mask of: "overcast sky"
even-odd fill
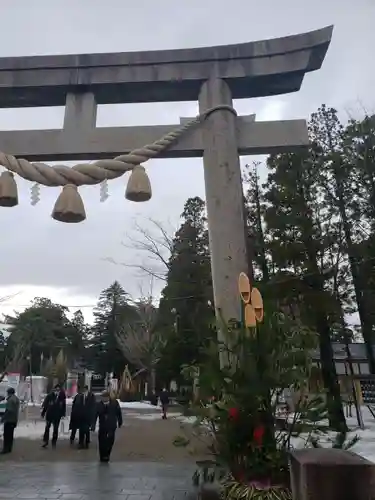
[[[0,34],[0,57],[73,53],[119,52],[154,49],[169,49],[237,43],[289,35],[335,25],[332,43],[322,69],[306,76],[300,92],[278,97],[236,101],[235,106],[240,114],[257,113],[257,120],[306,118],[322,103],[336,107],[344,117],[375,111],[375,68],[373,54],[375,43],[375,0],[316,0],[312,2],[297,0],[230,0],[190,0],[183,2],[172,0],[126,2],[122,0],[36,0],[30,1],[0,0],[1,27]],[[41,188],[41,201],[34,208],[30,204],[30,183],[19,181],[20,205],[12,209],[0,209],[1,240],[0,245],[0,297],[14,293],[19,295],[0,306],[0,314],[22,309],[36,296],[46,296],[68,306],[82,306],[87,319],[92,320],[92,306],[101,290],[117,278],[132,296],[136,297],[141,287],[148,294],[149,282],[140,280],[134,270],[105,262],[105,257],[133,264],[140,258],[137,252],[121,245],[133,231],[135,220],[141,225],[150,216],[175,228],[186,198],[197,195],[204,197],[202,160],[156,160],[148,163],[154,196],[147,204],[132,204],[124,199],[125,179],[109,182],[109,200],[100,204],[98,186],[82,189],[88,220],[78,225],[64,225],[51,219],[50,214],[59,189]],[[180,116],[193,116],[198,112],[196,103],[100,106],[98,112],[98,126],[117,126],[178,123]],[[61,128],[64,108],[0,110],[0,130]],[[248,157],[242,159],[243,164],[252,160]],[[155,294],[161,286],[154,286]]]

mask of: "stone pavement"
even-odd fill
[[[121,462],[106,464],[92,463],[69,463],[65,462],[57,463],[19,463],[5,462],[0,465],[0,500],[105,500],[184,500],[194,494],[191,478],[194,471],[194,466],[186,465],[171,465],[159,463],[141,463]]]

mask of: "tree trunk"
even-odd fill
[[[254,273],[253,262],[255,258],[254,247],[254,241],[252,236],[250,235],[247,223],[246,200],[244,196],[243,198],[244,202],[243,206],[244,220],[244,225],[245,237],[247,257],[247,274],[249,278],[252,284],[254,280]]]
[[[347,428],[346,421],[342,405],[340,387],[338,382],[331,340],[331,331],[326,308],[324,292],[324,280],[317,263],[317,256],[318,254],[314,238],[313,220],[307,202],[304,207],[305,225],[303,238],[307,256],[308,276],[306,280],[312,291],[311,303],[312,309],[312,313],[315,317],[315,323],[317,331],[319,335],[319,342],[323,382],[327,392],[327,403],[330,426],[337,431],[342,431]],[[301,199],[306,200],[307,198],[301,183],[298,188]]]
[[[347,216],[343,192],[343,186],[339,171],[340,166],[335,163],[334,168],[336,187],[336,194],[338,202],[338,206],[343,225],[344,234],[346,242],[350,268],[353,280],[355,294],[361,326],[363,338],[364,339],[369,368],[371,374],[375,374],[375,359],[373,349],[373,336],[371,315],[367,312],[363,280],[357,261],[356,254],[351,235],[351,227]]]
[[[148,390],[151,394],[152,393],[156,390],[156,372],[155,368],[151,368],[149,374],[149,386]]]
[[[263,228],[262,223],[262,218],[260,200],[259,186],[258,181],[258,177],[256,177],[255,188],[255,197],[256,213],[257,229],[259,241],[260,251],[260,255],[262,274],[264,284],[269,282],[269,271],[266,256],[266,248]]]
[[[330,426],[337,431],[341,431],[347,429],[345,416],[343,411],[340,388],[337,376],[333,350],[331,342],[331,332],[328,320],[325,302],[323,280],[314,256],[310,254],[309,258],[311,278],[309,280],[309,284],[313,292],[312,301],[312,312],[315,316],[315,322],[317,331],[319,335],[319,343],[321,362],[323,383],[327,391],[327,402]]]
[[[316,323],[319,334],[319,345],[320,351],[322,376],[324,385],[327,390],[327,402],[330,426],[337,431],[347,430],[345,415],[343,410],[339,383],[337,377],[335,363],[333,357],[333,351],[330,336],[330,329],[325,315],[320,312],[316,312]]]

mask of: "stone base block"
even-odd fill
[[[293,451],[290,458],[292,491],[294,500],[375,500],[375,464],[354,453],[339,449],[309,449]]]

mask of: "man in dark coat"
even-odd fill
[[[17,425],[18,421],[20,403],[18,398],[15,394],[14,388],[8,388],[7,393],[7,398],[6,403],[5,412],[2,418],[2,422],[4,423],[3,438],[3,447],[2,454],[7,454],[11,452],[13,447],[14,435],[14,431]]]
[[[121,409],[117,399],[111,399],[108,391],[104,391],[102,394],[102,400],[98,403],[97,407],[96,420],[99,420],[99,425],[98,438],[100,462],[107,463],[109,462],[111,453],[115,439],[116,428],[121,427],[123,422]]]
[[[79,430],[79,448],[88,448],[90,441],[90,428],[92,427],[95,416],[96,405],[95,396],[89,389],[87,385],[76,395],[73,401],[69,428],[71,429],[70,443],[73,445],[75,439],[76,431]]]
[[[48,447],[50,430],[51,426],[53,427],[52,446],[55,448],[58,437],[59,426],[61,419],[65,417],[66,411],[66,396],[64,391],[58,383],[52,392],[47,395],[43,403],[42,408],[41,416],[46,419],[46,423],[42,447],[44,448]]]
[[[167,419],[167,412],[169,404],[169,397],[168,393],[165,388],[164,388],[162,392],[160,394],[160,401],[162,408],[162,417],[163,419]]]

